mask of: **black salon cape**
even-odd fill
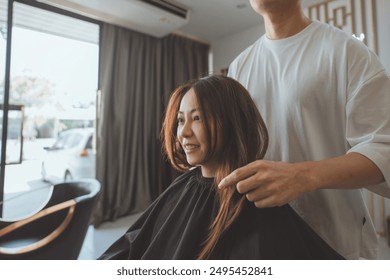
[[[210,224],[215,218],[219,205],[218,199],[212,179],[201,177],[200,168],[195,168],[177,178],[165,192],[157,198],[136,222],[130,227],[128,231],[109,248],[99,259],[151,259],[155,260],[196,259],[208,234]],[[301,219],[289,205],[278,207],[258,209],[251,203],[247,202],[240,216],[228,230],[221,237],[210,259],[342,259],[342,257],[329,246]]]

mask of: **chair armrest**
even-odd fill
[[[42,247],[46,245],[52,241],[60,235],[66,228],[69,224],[74,214],[75,209],[76,205],[76,201],[73,199],[58,204],[42,210],[34,215],[30,217],[16,222],[11,224],[0,230],[0,238],[6,235],[23,226],[41,218],[59,211],[69,208],[68,212],[64,220],[58,227],[45,237],[38,241],[34,243],[24,246],[14,248],[10,248],[0,247],[0,254],[11,254],[13,255],[26,253],[37,249]]]

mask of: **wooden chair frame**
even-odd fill
[[[74,214],[76,205],[76,201],[73,199],[66,201],[42,210],[34,215],[30,217],[13,223],[0,230],[0,238],[28,224],[41,218],[62,210],[69,208],[68,212],[64,220],[58,227],[45,237],[38,241],[34,243],[16,248],[10,248],[0,247],[0,254],[4,254],[13,255],[21,254],[33,251],[42,247],[48,244],[58,237],[66,228],[69,224]]]

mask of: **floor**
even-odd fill
[[[126,232],[129,227],[141,214],[135,214],[121,218],[114,222],[107,222],[96,228],[92,226],[89,227],[84,243],[79,256],[79,259],[84,260],[92,260],[96,259],[116,240]]]
[[[116,240],[120,237],[139,216],[141,214],[135,214],[116,220],[118,221],[104,223],[98,228],[96,229],[90,226],[79,257],[80,260],[91,260],[96,259]],[[390,260],[390,248],[387,243],[387,239],[380,237],[379,240],[379,252],[378,259],[385,260]]]
[[[378,259],[383,260],[390,260],[390,244],[388,244],[387,238],[381,237],[379,239],[379,250]]]

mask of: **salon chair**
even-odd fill
[[[73,260],[78,258],[81,248],[89,226],[91,214],[98,194],[100,190],[100,184],[97,180],[91,179],[84,179],[79,181],[62,183],[54,185],[52,194],[48,202],[40,211],[33,215],[17,221],[0,221],[0,259],[7,260],[14,260],[18,259],[31,260]]]

